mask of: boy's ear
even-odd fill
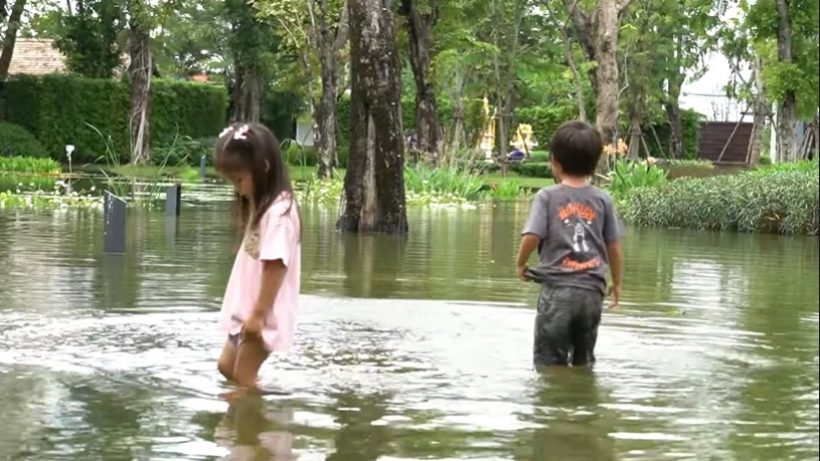
[[[268,160],[265,160],[265,171],[266,173],[270,172],[270,164]]]

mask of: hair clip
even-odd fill
[[[233,137],[234,140],[247,140],[247,134],[250,130],[249,125],[245,124],[235,131]]]
[[[228,134],[233,130],[233,126],[228,126],[220,132],[219,137],[220,139],[227,135]]]

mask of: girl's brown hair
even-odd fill
[[[273,133],[266,126],[256,123],[231,125],[222,132],[216,144],[214,156],[214,166],[221,174],[237,172],[247,172],[251,174],[254,188],[252,204],[246,197],[239,197],[240,219],[244,230],[249,220],[252,227],[257,227],[265,212],[277,198],[284,195],[290,202],[287,212],[295,205],[295,199],[289,175],[284,163],[279,142]]]

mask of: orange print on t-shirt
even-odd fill
[[[577,272],[586,271],[600,266],[601,262],[600,258],[596,257],[588,261],[583,262],[575,261],[569,257],[565,257],[561,262],[561,266],[572,271]]]
[[[585,205],[578,203],[571,203],[559,209],[558,213],[560,220],[564,221],[565,220],[572,216],[577,216],[583,220],[589,222],[591,222],[595,220],[597,216],[595,210]]]

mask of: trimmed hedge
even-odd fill
[[[511,170],[523,176],[545,178],[552,178],[551,164],[547,162],[526,162],[518,164],[511,164]]]
[[[0,157],[34,157],[39,158],[48,157],[48,152],[27,129],[22,126],[4,122],[0,122]]]
[[[22,76],[6,82],[0,101],[0,116],[7,121],[20,124],[36,136],[53,158],[60,160],[64,159],[64,146],[69,143],[76,146],[74,161],[80,163],[95,162],[106,153],[107,145],[126,160],[129,154],[129,89],[126,83],[114,80],[92,79],[71,75],[50,75],[41,78]],[[151,93],[150,131],[152,146],[166,146],[179,136],[187,136],[195,139],[213,136],[224,127],[228,100],[225,87],[197,83],[165,80],[152,80]],[[94,128],[104,135],[104,140]]]
[[[633,224],[648,226],[750,232],[777,233],[799,235],[818,235],[818,212],[820,208],[820,194],[817,169],[810,171],[796,169],[791,171],[778,171],[747,173],[737,175],[695,179],[686,178],[673,181],[662,187],[637,189],[628,194],[619,204],[620,211],[625,219]]]

